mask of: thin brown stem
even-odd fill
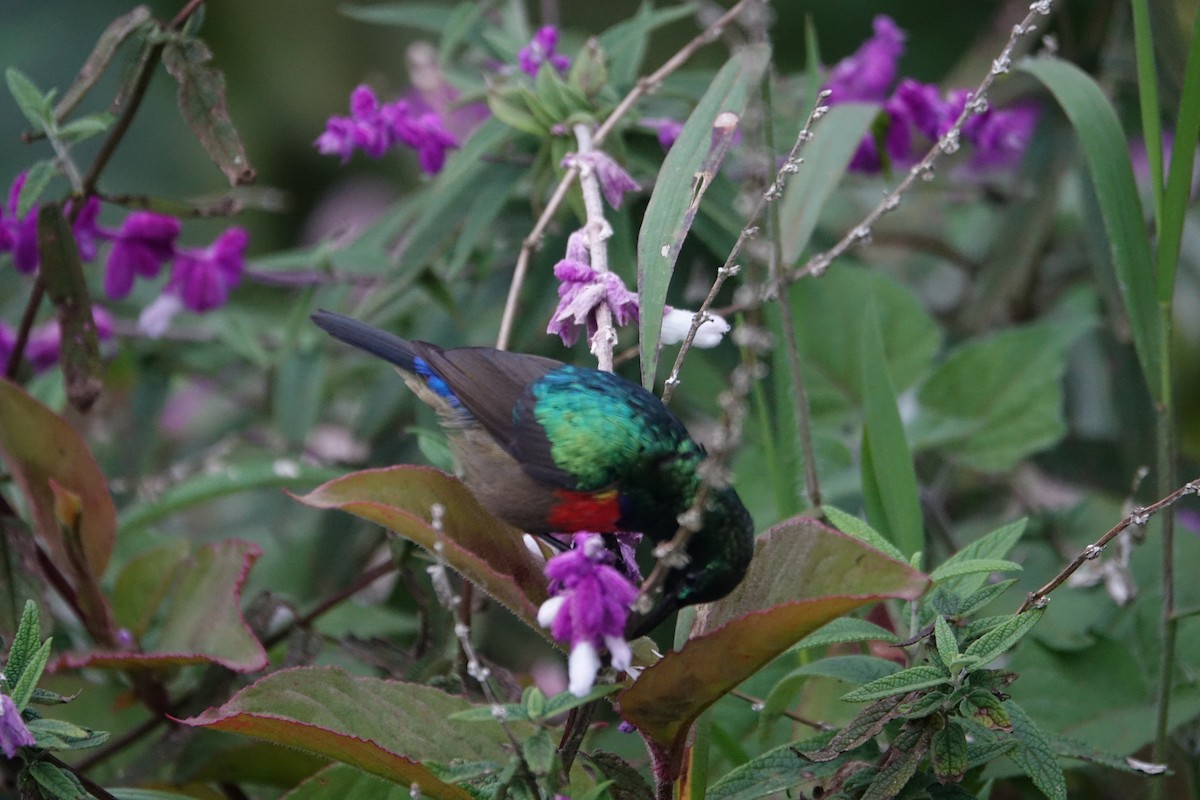
[[[1200,493],[1200,476],[1148,506],[1135,509],[1092,544],[1086,547],[1058,574],[1039,589],[1030,593],[1025,601],[1016,613],[1022,613],[1032,608],[1044,606],[1048,595],[1063,583],[1086,562],[1099,556],[1105,546],[1115,537],[1132,525],[1144,526],[1152,516],[1162,510],[1171,506],[1184,496]]]
[[[813,721],[794,713],[790,711],[785,710],[780,712],[782,716],[819,731],[829,730],[833,727],[826,723]],[[730,691],[730,695],[738,699],[745,701],[755,708],[761,709],[765,702],[760,698],[748,694],[740,690],[735,689]]]

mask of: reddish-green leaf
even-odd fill
[[[82,550],[90,576],[74,576],[80,580],[93,581],[103,574],[112,551],[115,536],[116,513],[104,478],[85,442],[65,420],[40,403],[11,381],[0,379],[0,452],[9,471],[25,496],[36,530],[46,543],[56,563],[65,571],[69,571],[70,559],[54,510],[54,495],[49,481],[78,496],[81,506],[80,529]]]
[[[170,598],[170,605],[155,637],[148,638],[140,651],[95,652],[64,656],[60,664],[70,667],[93,666],[123,668],[154,668],[196,663],[216,663],[236,672],[254,672],[268,665],[266,653],[245,622],[240,610],[241,590],[250,569],[262,552],[257,545],[235,540],[202,546],[193,554],[184,554],[172,569],[163,568],[165,573],[172,574],[175,589]]]
[[[699,607],[691,637],[681,650],[671,653],[644,671],[635,683],[618,697],[622,715],[646,736],[671,749],[677,757],[691,723],[709,705],[763,667],[790,646],[828,622],[860,606],[886,598],[916,599],[928,585],[928,578],[906,564],[886,557],[858,540],[806,518],[795,518],[782,523],[760,537],[747,577],[735,592],[718,602]]]
[[[362,471],[329,482],[296,499],[315,508],[338,508],[379,524],[432,551],[437,539],[442,539],[446,560],[450,566],[505,606],[534,629],[539,629],[536,620],[537,609],[548,596],[541,563],[525,546],[522,533],[488,514],[460,481],[436,469],[405,465],[388,468]],[[430,520],[434,503],[445,507],[441,533],[434,529]]]
[[[403,785],[419,784],[422,793],[428,797],[469,800],[467,791],[439,780],[422,762],[447,764],[452,760],[507,762],[506,736],[499,726],[453,721],[450,716],[471,706],[467,701],[426,686],[350,675],[338,669],[313,667],[278,671],[236,694],[227,704],[185,720],[184,724],[243,734],[326,756]],[[512,723],[522,736],[529,732],[527,725]]]

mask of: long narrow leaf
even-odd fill
[[[909,558],[922,549],[923,531],[915,471],[888,370],[882,336],[873,303],[868,302],[865,316],[862,359],[865,427],[863,437],[862,477],[865,503],[872,526],[879,530]]]
[[[756,86],[766,67],[770,50],[764,46],[749,47],[732,58],[719,72],[689,119],[665,159],[649,202],[638,237],[638,288],[640,304],[640,347],[642,383],[649,388],[653,385],[657,366],[661,324],[668,287],[678,254],[678,244],[686,231],[685,224],[692,201],[696,174],[708,156],[712,142],[713,123],[718,115],[727,112],[741,115],[752,88]]]
[[[1136,350],[1152,397],[1158,404],[1164,401],[1162,381],[1162,330],[1156,299],[1156,275],[1143,211],[1136,186],[1124,134],[1113,107],[1093,78],[1072,64],[1054,59],[1038,59],[1023,64],[1022,68],[1042,82],[1051,92],[1074,127],[1080,142],[1100,207],[1118,283],[1132,330]]]

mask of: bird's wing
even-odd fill
[[[542,377],[548,372],[564,365],[553,359],[486,348],[457,348],[445,350],[429,343],[417,341],[411,343],[416,353],[445,384],[462,405],[505,450],[514,455],[511,444],[515,436],[514,407],[528,385]]]

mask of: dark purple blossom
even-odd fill
[[[874,22],[874,35],[851,56],[843,60],[830,71],[825,86],[833,92],[830,103],[860,101],[882,103],[885,126],[882,137],[885,153],[879,153],[879,143],[874,132],[863,138],[848,168],[861,172],[878,172],[886,164],[906,166],[916,162],[918,136],[931,145],[952,128],[968,99],[967,90],[955,90],[944,96],[937,86],[905,78],[888,94],[896,75],[897,62],[904,49],[904,33],[887,16],[879,15]],[[1011,167],[1020,160],[1032,135],[1038,112],[1033,105],[1020,105],[1004,110],[989,109],[966,120],[961,137],[974,151],[966,169],[976,173]]]
[[[181,223],[177,218],[151,211],[137,211],[128,215],[113,236],[113,244],[108,257],[104,282],[105,294],[112,299],[122,299],[130,293],[136,276],[151,278],[156,277],[164,264],[173,257],[175,241],[181,231]]]
[[[663,150],[669,150],[682,131],[684,125],[682,121],[667,117],[658,117],[656,118],[644,118],[639,121],[641,125],[654,131]]]
[[[91,195],[83,204],[72,226],[73,233],[81,260],[88,262],[94,260],[98,252],[99,240],[107,237],[98,225],[98,218],[101,204],[99,198]],[[72,208],[68,204],[68,211]]]
[[[884,102],[896,76],[898,59],[904,50],[905,34],[889,16],[877,15],[873,22],[874,35],[862,44],[856,52],[842,60],[829,72],[824,87],[831,92],[830,103],[863,102]]]
[[[176,255],[171,277],[166,290],[179,296],[185,308],[197,314],[223,306],[227,300],[229,291],[239,282],[244,268],[244,254],[248,241],[248,236],[245,230],[239,227],[231,227],[222,233],[209,247],[201,249],[182,249]]]
[[[607,647],[614,669],[623,670],[630,666],[632,654],[624,636],[624,630],[637,589],[616,569],[610,565],[612,557],[599,534],[577,534],[574,549],[549,559],[545,569],[552,597],[541,606],[538,613],[539,624],[550,629],[552,635],[557,641],[570,643],[571,649],[568,666],[569,692],[582,697],[591,689],[600,665],[599,651]]]
[[[16,757],[20,747],[36,745],[36,741],[23,720],[20,713],[12,699],[6,694],[0,694],[0,749],[9,760]]]
[[[639,320],[638,297],[626,288],[619,276],[611,272],[599,272],[588,265],[582,232],[577,232],[569,238],[567,257],[556,264],[553,272],[560,282],[558,290],[560,300],[547,328],[548,333],[559,336],[567,347],[572,345],[578,340],[580,328],[586,327],[589,340],[597,331],[596,310],[602,303],[608,306],[617,325],[624,325]]]
[[[30,210],[23,216],[19,216],[19,198],[26,179],[26,172],[21,172],[13,181],[6,206],[0,210],[0,252],[11,252],[14,266],[20,273],[29,274],[37,270],[38,263],[37,234],[37,217],[36,208]]]
[[[403,144],[417,151],[422,169],[428,173],[436,173],[443,167],[447,150],[458,147],[458,139],[449,132],[436,112],[417,108],[407,100],[403,99],[381,105],[371,88],[361,84],[352,93],[350,100],[351,115],[347,117],[331,117],[327,122],[326,129],[314,143],[320,153],[330,155],[338,155],[345,164],[355,150],[361,150],[371,157],[379,158],[397,144]]]
[[[555,52],[557,45],[559,34],[558,30],[553,26],[544,26],[535,34],[530,42],[518,52],[518,63],[522,71],[531,76],[535,76],[543,63],[548,61],[560,74],[570,68],[570,59],[566,56]]]

